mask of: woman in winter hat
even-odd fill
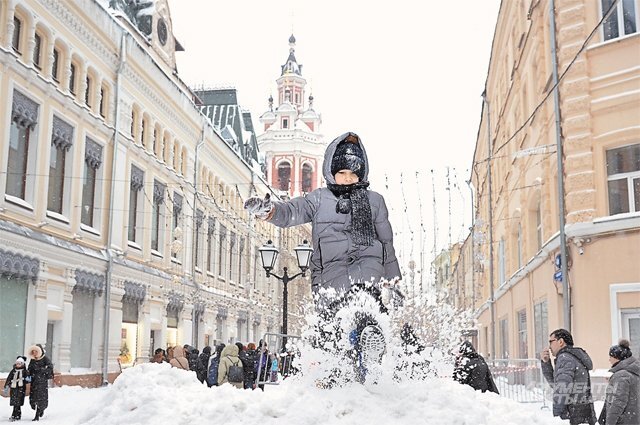
[[[622,424],[626,425],[635,424],[640,424],[640,361],[633,356],[630,347],[629,341],[622,339],[618,344],[611,347],[609,351],[609,360],[612,366],[610,370],[612,373],[606,390],[605,401],[603,408],[598,421],[601,425],[613,425]]]
[[[26,392],[26,384],[30,381],[28,377],[28,372],[26,369],[26,357],[22,356],[17,356],[14,366],[7,377],[5,383],[5,394],[8,394],[10,398],[10,406],[13,406],[12,416],[8,419],[11,421],[21,420],[21,407],[24,403]]]
[[[45,410],[48,406],[48,381],[54,377],[53,365],[51,361],[45,354],[45,350],[41,344],[37,344],[29,348],[29,355],[31,358],[28,368],[28,373],[31,378],[31,383],[29,400],[31,408],[37,411],[33,421],[38,421],[43,415]]]
[[[334,289],[338,294],[348,292],[354,284],[378,284],[382,279],[391,280],[401,277],[393,243],[393,234],[384,198],[378,193],[368,189],[369,184],[367,180],[369,169],[366,152],[360,138],[354,133],[348,132],[335,139],[326,149],[323,166],[323,175],[328,187],[319,188],[303,196],[286,201],[272,201],[268,195],[265,199],[253,197],[246,200],[244,208],[258,218],[266,220],[279,227],[289,227],[312,222],[312,243],[314,250],[310,264],[313,293],[317,294],[323,289]]]

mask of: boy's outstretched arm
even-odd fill
[[[313,192],[304,196],[293,198],[287,201],[278,201],[274,202],[274,207],[272,213],[266,220],[279,227],[290,227],[311,222],[318,205],[318,196],[317,192]]]

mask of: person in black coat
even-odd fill
[[[456,360],[453,377],[456,381],[470,386],[476,390],[484,392],[489,391],[499,393],[487,364],[483,357],[477,352],[470,341],[464,341],[461,345]]]
[[[37,344],[29,349],[29,354],[31,358],[28,368],[28,372],[31,378],[31,383],[29,400],[31,408],[37,411],[33,421],[38,421],[43,415],[44,411],[48,406],[48,380],[53,378],[54,374],[53,369],[53,365],[50,359],[45,355],[45,351],[41,344]]]
[[[26,385],[29,381],[28,372],[25,367],[26,357],[22,356],[17,356],[14,367],[10,372],[5,382],[5,393],[8,393],[10,398],[10,406],[13,406],[12,416],[8,419],[11,421],[21,420],[21,406],[23,406],[26,394]]]
[[[211,354],[211,346],[207,346],[203,348],[201,355],[199,355],[196,366],[196,375],[198,380],[202,383],[204,383],[207,377],[209,361]]]
[[[244,375],[244,389],[255,389],[256,385],[256,380],[257,374],[256,367],[258,360],[259,355],[256,349],[255,343],[249,343],[247,346],[247,351],[242,352],[244,353],[242,357],[240,357],[243,365]]]

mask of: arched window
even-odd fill
[[[307,193],[311,192],[313,189],[312,181],[313,171],[311,165],[305,163],[302,167],[302,192]]]
[[[291,178],[291,165],[287,162],[282,162],[278,167],[278,177],[277,186],[279,190],[288,192]]]

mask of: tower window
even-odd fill
[[[284,191],[288,191],[291,177],[291,165],[286,162],[278,165],[278,179],[277,186],[279,190]]]
[[[289,128],[288,123],[289,122],[288,118],[283,118],[282,121],[282,128],[285,129]]]

